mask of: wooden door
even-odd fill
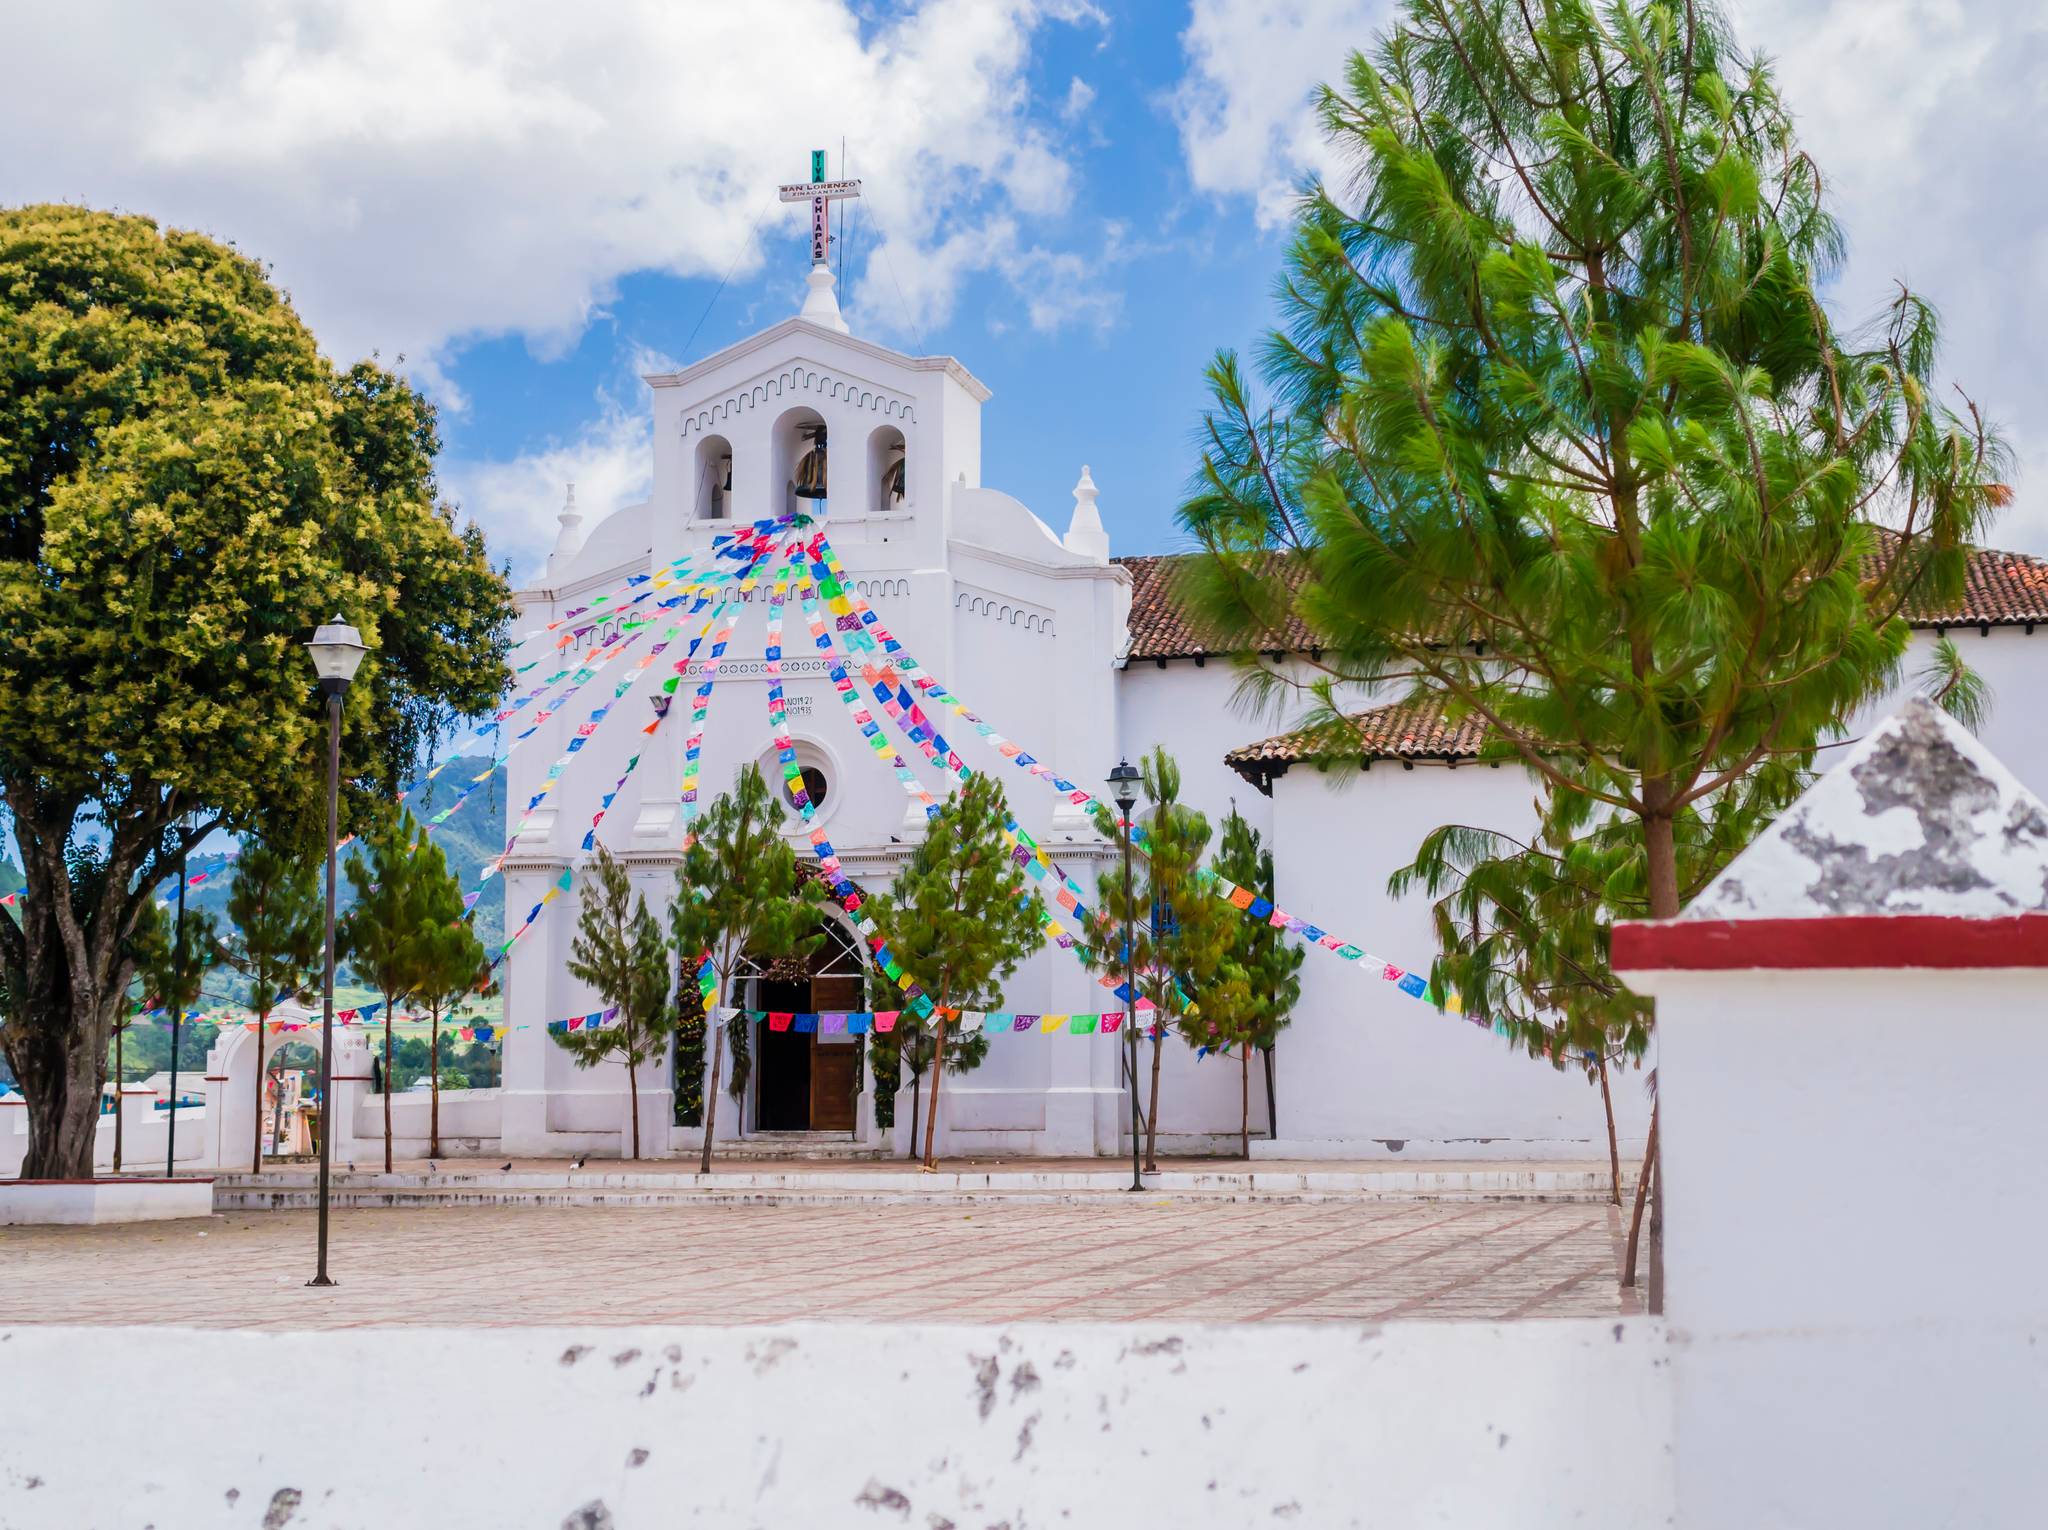
[[[856,1040],[817,1036],[810,1056],[810,1125],[812,1130],[850,1132],[855,1129],[861,1046]],[[812,1009],[820,1013],[855,1010],[862,1003],[860,978],[822,976],[811,979]]]

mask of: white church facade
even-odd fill
[[[652,493],[586,528],[572,500],[544,577],[518,594],[518,636],[570,617],[571,654],[617,638],[592,598],[681,561],[701,566],[715,537],[792,509],[799,477],[823,464],[827,495],[810,502],[857,592],[927,671],[1024,749],[1090,791],[1116,761],[1163,745],[1183,766],[1185,799],[1217,823],[1234,804],[1274,847],[1278,906],[1391,962],[1426,974],[1434,953],[1426,905],[1387,897],[1386,881],[1429,828],[1454,819],[1511,829],[1529,822],[1533,789],[1518,770],[1478,765],[1472,736],[1405,707],[1369,713],[1360,722],[1364,774],[1329,778],[1295,757],[1281,718],[1245,714],[1230,657],[1205,652],[1174,596],[1174,558],[1116,558],[1085,467],[1062,531],[981,477],[984,386],[953,358],[908,356],[848,334],[822,267],[800,313],[679,372],[653,376]],[[1251,1077],[1254,1156],[1606,1159],[1600,1092],[1576,1069],[1561,1073],[1326,950],[1309,951],[1293,1022]],[[609,670],[512,756],[504,885],[509,929],[582,861],[590,825],[659,909],[669,898],[683,832],[686,716],[657,717],[652,683],[625,696],[533,812],[525,808],[608,685]],[[508,957],[500,1151],[514,1155],[615,1154],[627,1111],[624,1072],[610,1064],[579,1071],[545,1027],[601,1006],[566,968],[578,905],[574,880]],[[1110,1156],[1129,1149],[1121,1037],[1037,1033],[995,1038],[981,1067],[944,1083],[940,1150],[949,1154]],[[884,888],[924,828],[924,814],[850,723],[791,599],[781,665],[791,741],[843,872],[864,888]],[[744,1098],[718,1101],[720,1144],[799,1133],[881,1149],[874,1095],[898,1082],[874,1078],[858,1035],[769,1033],[761,1030]],[[1991,682],[1995,707],[1985,742],[2025,772],[2043,760],[2034,622],[2048,622],[2048,563],[1985,552],[1961,610],[1920,614],[1916,648],[1948,631]],[[780,776],[769,718],[765,583],[742,602],[708,702],[701,748],[701,796],[715,796],[749,760]],[[1204,1058],[1169,1036],[1159,1115],[1162,1151],[1234,1150],[1241,1088],[1237,1059]],[[962,728],[944,731],[969,767],[999,772],[1018,822],[1087,890],[1114,854],[1078,809]],[[860,941],[845,937],[811,973],[768,972],[751,981],[747,1008],[826,1012],[888,1007],[887,989],[864,976]],[[1009,981],[1003,1008],[1036,1015],[1121,1008],[1068,951],[1046,944]],[[694,1152],[699,1130],[670,1124],[674,1082],[666,1064],[642,1070],[642,1142]],[[1639,1145],[1649,1114],[1641,1073],[1614,1080],[1623,1152]],[[942,797],[952,782],[894,736],[921,786]],[[713,661],[700,649],[671,704],[681,714]],[[1292,666],[1306,639],[1281,635],[1262,663]],[[792,810],[790,842],[807,856],[809,832]]]

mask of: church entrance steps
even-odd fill
[[[855,1142],[844,1133],[785,1131],[781,1132],[758,1132],[745,1139],[718,1145],[717,1154],[721,1160],[745,1162],[822,1161],[881,1161],[891,1157],[889,1147]]]
[[[1130,1194],[1128,1167],[961,1167],[925,1174],[899,1160],[884,1165],[739,1163],[705,1176],[684,1167],[585,1168],[538,1164],[502,1171],[364,1172],[335,1174],[332,1204],[355,1208],[494,1205],[646,1207],[734,1204],[958,1203],[991,1200],[1025,1203],[1085,1204],[1115,1201]],[[1145,1196],[1188,1201],[1291,1203],[1338,1201],[1508,1201],[1598,1203],[1608,1198],[1606,1171],[1586,1164],[1486,1164],[1398,1168],[1176,1168],[1145,1176]],[[221,1175],[215,1182],[216,1210],[303,1209],[317,1204],[317,1176],[299,1171]]]

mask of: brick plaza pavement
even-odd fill
[[[338,1211],[331,1220],[333,1291],[310,1291],[315,1224],[311,1212],[234,1212],[199,1221],[0,1230],[0,1322],[130,1323],[275,1328],[387,1325],[736,1324],[799,1320],[1000,1323],[1035,1320],[1355,1321],[1406,1318],[1504,1319],[1603,1316],[1634,1309],[1615,1290],[1620,1218],[1608,1205],[1471,1202],[1206,1203],[1136,1197],[1103,1205],[760,1205],[646,1209],[505,1207]]]

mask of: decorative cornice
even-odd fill
[[[954,603],[956,610],[969,614],[986,616],[996,623],[1056,637],[1053,614],[1045,608],[1028,604],[998,593],[962,583],[957,587]]]
[[[878,385],[802,361],[793,361],[778,371],[755,378],[729,391],[723,398],[693,410],[682,418],[679,434],[687,440],[693,432],[705,432],[746,411],[793,399],[808,398],[846,403],[889,420],[916,424],[915,402]]]

